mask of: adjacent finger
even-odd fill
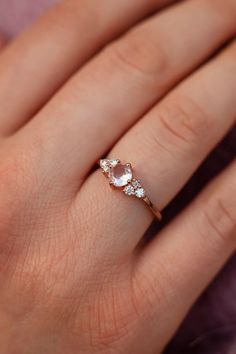
[[[8,135],[15,131],[31,117],[53,94],[65,81],[74,72],[102,46],[151,12],[156,10],[160,7],[172,2],[174,0],[160,0],[156,1],[134,0],[113,0],[98,2],[91,0],[69,0],[61,2],[44,16],[30,29],[13,42],[8,49],[0,59],[0,104],[1,108],[0,117],[0,134]]]
[[[147,193],[155,204],[162,210],[183,186],[209,152],[223,137],[235,121],[236,115],[235,97],[236,87],[236,41],[223,52],[180,85],[122,138],[109,155],[124,162],[131,162],[135,168],[136,177],[140,178]],[[114,252],[121,251],[130,252],[141,238],[152,220],[152,214],[141,201],[133,197],[127,197],[120,191],[109,190],[109,185],[100,172],[96,171],[85,183],[78,197],[79,202],[82,198],[85,209],[94,210],[94,220],[99,214],[100,222],[97,232],[104,235],[104,243],[112,227],[112,237],[111,242],[119,243],[119,247],[113,247]],[[85,196],[92,195],[94,202],[92,206],[90,199]]]
[[[133,285],[136,299],[140,306],[140,311],[146,314],[146,318],[142,318],[146,325],[144,326],[153,339],[157,330],[164,343],[167,343],[194,302],[236,249],[236,161],[229,168],[213,181],[189,207],[151,242],[143,251],[137,261]]]
[[[35,145],[36,137],[47,152],[44,163],[42,159],[43,154],[39,153],[40,162],[45,164],[49,178],[62,182],[61,174],[66,174],[67,180],[65,192],[71,187],[75,191],[98,158],[109,149],[127,128],[145,112],[178,81],[209,55],[235,32],[235,17],[236,9],[235,2],[228,0],[229,6],[222,7],[222,3],[218,1],[212,5],[212,1],[200,0],[192,0],[187,2],[179,3],[135,28],[124,37],[107,48],[95,59],[79,72],[51,101],[22,132],[21,137],[28,146]],[[50,158],[50,166],[46,163]]]

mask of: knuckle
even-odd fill
[[[190,146],[194,148],[199,142],[199,138],[203,138],[209,130],[208,129],[210,125],[210,119],[200,106],[193,100],[189,97],[185,96],[180,96],[173,98],[169,99],[161,104],[158,111],[158,119],[161,125],[161,130],[165,137],[166,141],[171,143],[171,145],[177,146],[181,143],[181,148],[185,145]]]
[[[202,227],[204,230],[204,234],[214,245],[221,246],[226,244],[230,242],[235,242],[236,238],[235,239],[236,227],[236,217],[232,209],[229,205],[224,199],[220,198],[212,198],[206,203],[202,209],[202,213],[203,220]]]
[[[127,35],[120,39],[114,42],[106,48],[108,55],[109,60],[111,61],[112,67],[116,66],[124,71],[133,72],[133,73],[150,80],[151,82],[155,82],[155,79],[157,75],[165,76],[165,73],[168,73],[167,66],[168,61],[166,56],[160,45],[156,44],[151,40],[147,40],[146,34],[140,30],[136,30],[130,31]]]

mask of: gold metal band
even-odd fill
[[[146,204],[158,220],[161,221],[162,219],[162,215],[158,208],[156,208],[148,197],[147,196],[142,199]]]

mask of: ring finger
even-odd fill
[[[158,105],[140,121],[123,137],[109,154],[112,158],[118,158],[125,162],[133,162],[137,172],[153,201],[161,209],[165,207],[181,188],[208,153],[219,141],[233,124],[236,116],[235,98],[236,86],[236,42],[233,42],[227,49],[186,80],[174,90]],[[107,236],[112,228],[115,237],[110,241],[116,243],[116,247],[111,247],[114,253],[125,248],[130,253],[144,233],[153,218],[143,203],[135,198],[127,197],[120,191],[109,191],[109,187],[100,172],[96,171],[85,183],[78,197],[84,209],[88,208],[95,214],[91,217],[95,220],[98,216],[105,221],[100,223],[101,230],[96,229],[97,235],[104,235],[104,242],[100,242],[102,248],[107,241]],[[86,196],[93,195],[93,204]]]

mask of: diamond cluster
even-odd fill
[[[109,179],[110,184],[118,188],[122,188],[124,193],[129,196],[135,196],[138,198],[145,198],[146,194],[144,189],[141,184],[140,180],[133,178],[133,173],[131,165],[127,164],[123,165],[118,159],[101,159],[100,162],[100,166]]]
[[[134,195],[139,198],[144,198],[145,196],[145,191],[143,187],[141,186],[141,182],[139,180],[133,179],[132,180],[123,190],[125,194],[130,196],[133,195]]]

